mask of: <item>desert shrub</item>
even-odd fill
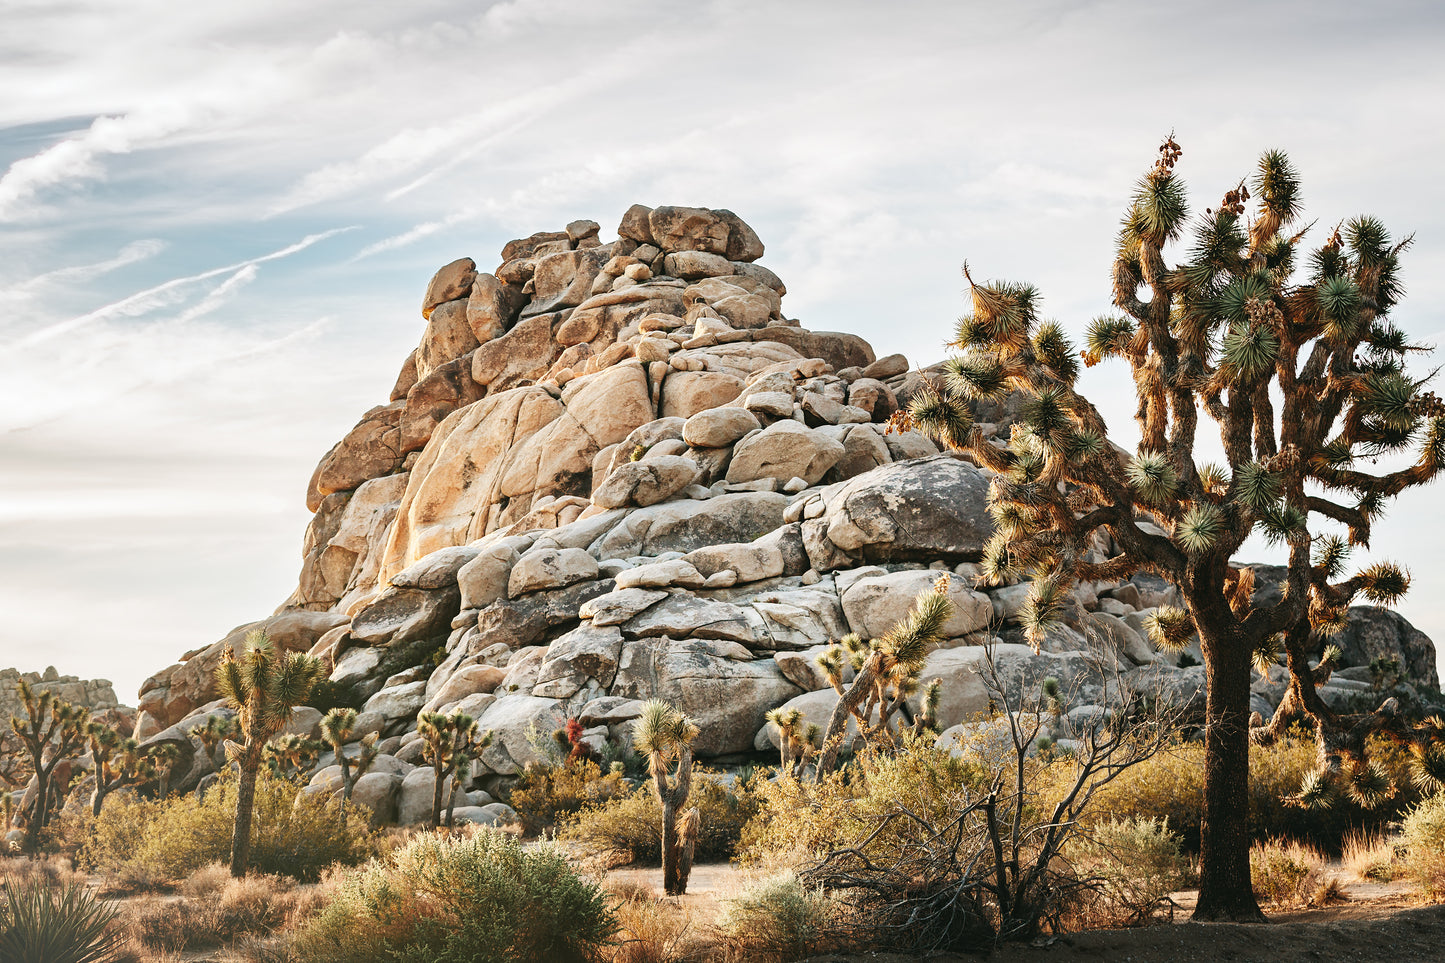
[[[986,785],[987,763],[975,758],[958,758],[924,740],[909,744],[904,752],[888,753],[864,750],[847,766],[815,782],[786,776],[770,781],[758,779],[753,785],[758,802],[758,814],[743,827],[738,854],[747,862],[768,865],[799,863],[841,846],[850,845],[871,833],[878,817],[901,807],[928,819],[945,821]],[[887,829],[872,839],[871,851],[884,851],[899,845],[897,835]]]
[[[633,792],[581,810],[564,822],[558,837],[579,844],[590,853],[604,855],[615,865],[630,863],[657,865],[661,859],[661,808],[651,786],[644,785]],[[735,781],[730,789],[716,773],[694,773],[689,805],[699,808],[700,821],[695,853],[696,861],[727,860],[736,853],[743,828],[758,811],[758,799],[754,791],[760,779],[745,784]]]
[[[1346,798],[1337,799],[1326,809],[1309,809],[1291,803],[1290,797],[1297,792],[1306,775],[1319,766],[1313,737],[1296,735],[1267,746],[1251,746],[1248,807],[1252,837],[1256,840],[1280,838],[1306,842],[1336,852],[1349,832],[1378,829],[1399,815],[1402,803],[1413,798],[1407,789],[1376,810],[1365,810]],[[1172,830],[1180,834],[1186,851],[1198,852],[1203,807],[1204,747],[1200,742],[1179,744],[1130,770],[1099,791],[1087,818],[1093,822],[1137,816],[1148,819],[1167,819]],[[1393,772],[1395,784],[1403,787],[1408,781],[1404,774],[1405,759],[1382,748],[1370,748],[1371,757]]]
[[[458,838],[420,836],[385,860],[374,860],[341,881],[328,905],[295,933],[294,953],[309,963],[367,963],[379,959],[394,959],[402,963],[562,963],[595,960],[616,929],[616,918],[601,887],[572,873],[561,853],[545,845],[526,849],[502,834],[484,830]]]
[[[1187,883],[1192,875],[1192,864],[1183,853],[1180,837],[1170,830],[1167,819],[1133,817],[1126,819],[1108,819],[1096,824],[1088,834],[1073,837],[1066,851],[1079,874],[1096,881],[1105,906],[1132,922],[1147,918],[1162,904],[1167,903],[1169,894]]]
[[[1272,840],[1255,844],[1251,850],[1251,873],[1256,896],[1263,902],[1279,906],[1320,905],[1338,896],[1338,888],[1325,875],[1325,857],[1315,849],[1297,842]]]
[[[520,776],[510,794],[510,804],[519,815],[528,834],[535,834],[554,827],[561,821],[585,808],[599,804],[628,793],[629,788],[622,774],[610,772],[604,774],[596,763],[588,759],[560,765],[529,765]]]
[[[253,875],[234,880],[225,865],[209,864],[192,874],[180,887],[183,897],[177,900],[147,900],[133,906],[128,913],[128,927],[134,939],[149,950],[177,953],[228,944],[243,936],[265,934],[280,928],[293,917],[301,900],[294,881],[286,877]]]
[[[78,885],[71,883],[56,889],[39,878],[24,883],[7,881],[0,896],[0,960],[10,963],[107,963],[119,959],[120,935],[111,925],[117,912]]]
[[[92,868],[118,873],[138,872],[179,880],[209,863],[228,860],[234,821],[237,780],[229,772],[202,797],[188,795],[157,801],[119,800],[104,810],[81,856]],[[261,874],[279,874],[313,882],[325,868],[334,864],[354,865],[365,860],[376,850],[367,813],[354,805],[316,795],[298,795],[298,786],[263,771],[256,784],[250,867]]]
[[[1437,794],[1424,799],[1407,814],[1401,824],[1401,839],[1405,852],[1402,868],[1405,876],[1414,882],[1427,896],[1438,897],[1445,894],[1445,794]]]
[[[781,873],[750,884],[736,897],[728,900],[718,925],[730,945],[743,959],[791,961],[832,949],[838,941],[835,928],[844,907],[821,889],[806,887],[793,873]]]

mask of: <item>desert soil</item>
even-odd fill
[[[1194,892],[1177,893],[1174,921],[1130,929],[1094,930],[1005,947],[987,957],[989,963],[1200,963],[1292,963],[1315,960],[1348,963],[1445,963],[1445,905],[1426,905],[1404,885],[1354,882],[1337,872],[1346,900],[1317,908],[1270,911],[1270,922],[1262,925],[1191,923]],[[732,866],[708,864],[695,867],[683,903],[704,919],[713,918],[725,899],[739,891],[748,875]],[[916,956],[882,953],[818,956],[808,963],[922,963]],[[626,882],[659,890],[660,869],[617,869],[608,874],[609,881]],[[928,963],[978,963],[981,957],[947,955],[928,958]]]

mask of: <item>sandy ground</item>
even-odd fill
[[[1189,923],[1195,893],[1177,893],[1174,921],[1130,929],[1089,931],[1041,940],[1034,944],[1009,945],[987,957],[990,963],[1209,963],[1292,963],[1316,960],[1343,963],[1445,963],[1445,905],[1425,905],[1403,884],[1360,883],[1337,874],[1347,899],[1318,908],[1269,912],[1270,923],[1259,925]],[[724,899],[738,891],[748,878],[744,872],[722,863],[695,866],[683,902],[699,918],[712,920]],[[881,953],[817,956],[810,963],[918,963],[918,957]],[[660,869],[622,869],[608,872],[608,882],[634,884],[660,892]],[[928,963],[977,963],[979,956],[931,956]]]

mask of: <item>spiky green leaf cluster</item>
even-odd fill
[[[1191,644],[1195,630],[1194,622],[1187,611],[1173,606],[1160,606],[1144,619],[1144,623],[1151,642],[1156,648],[1166,651],[1181,651]]]
[[[1258,461],[1252,461],[1236,469],[1234,480],[1234,499],[1256,513],[1263,513],[1273,506],[1279,500],[1281,491],[1281,481],[1278,474],[1268,469]]]
[[[880,644],[889,654],[894,662],[910,672],[916,672],[922,668],[927,653],[943,641],[943,629],[954,610],[948,594],[951,581],[946,575],[937,580],[933,588],[920,593],[908,615],[880,640]]]
[[[1359,573],[1358,577],[1362,586],[1361,590],[1367,599],[1379,605],[1390,605],[1399,601],[1408,591],[1411,581],[1409,573],[1393,563],[1379,562]]]
[[[655,760],[671,758],[683,748],[690,745],[700,731],[697,725],[679,710],[662,700],[651,700],[644,705],[641,715],[636,719],[633,726],[634,744],[636,751]]]
[[[1174,531],[1174,541],[1190,555],[1199,555],[1207,553],[1217,546],[1226,530],[1226,520],[1224,514],[1216,507],[1207,503],[1193,505],[1176,524]]]
[[[1174,496],[1178,487],[1178,476],[1172,464],[1164,454],[1156,452],[1140,452],[1126,467],[1126,476],[1130,485],[1144,503],[1154,505],[1161,504]]]

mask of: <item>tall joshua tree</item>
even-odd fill
[[[941,633],[953,610],[948,595],[950,580],[945,574],[936,581],[933,588],[920,593],[908,615],[883,636],[865,643],[855,635],[847,637],[817,659],[839,696],[824,731],[822,752],[817,771],[820,777],[834,769],[850,715],[854,718],[865,742],[887,737],[890,719],[917,689],[926,654],[942,640]],[[931,719],[940,698],[936,679],[925,695],[925,711],[919,722]],[[841,665],[844,656],[851,657],[856,675],[846,688],[842,684]]]
[[[249,856],[256,779],[264,760],[267,743],[289,722],[294,707],[302,703],[324,672],[321,660],[303,654],[279,652],[265,632],[257,630],[246,635],[244,651],[238,656],[231,648],[225,651],[215,673],[218,689],[237,711],[238,739],[227,742],[227,755],[240,769],[230,868],[233,877],[244,876]]]
[[[1387,316],[1402,294],[1398,259],[1409,241],[1393,242],[1379,221],[1361,216],[1333,228],[1315,250],[1304,251],[1299,182],[1284,153],[1264,153],[1254,176],[1190,222],[1184,185],[1174,171],[1181,150],[1171,136],[1138,186],[1122,222],[1113,274],[1113,302],[1124,314],[1093,321],[1081,356],[1089,366],[1114,357],[1130,364],[1137,397],[1138,451],[1131,458],[1109,445],[1104,418],[1076,389],[1080,360],[1058,324],[1039,320],[1040,294],[1028,284],[972,282],[972,309],[959,323],[942,384],[920,393],[902,418],[997,472],[989,492],[996,533],[983,552],[984,579],[1032,578],[1033,586],[1021,618],[1035,645],[1061,616],[1065,597],[1078,579],[1117,580],[1148,570],[1179,585],[1186,608],[1159,610],[1150,631],[1155,644],[1180,646],[1198,632],[1207,680],[1205,804],[1198,920],[1262,918],[1250,886],[1246,799],[1251,656],[1283,639],[1297,702],[1315,718],[1325,767],[1347,747],[1314,692],[1308,658],[1313,640],[1341,628],[1354,598],[1390,603],[1405,593],[1409,577],[1394,564],[1375,563],[1343,578],[1349,548],[1368,547],[1372,523],[1393,495],[1434,478],[1445,457],[1445,409],[1404,366],[1414,347]],[[1271,604],[1252,603],[1253,571],[1231,567],[1229,560],[1255,530],[1288,549],[1288,572],[1282,598]],[[1006,447],[992,446],[970,421],[969,401],[1004,398],[1010,391],[1023,394],[1022,416]],[[1225,465],[1196,463],[1199,409],[1216,427]],[[1108,560],[1090,553],[1091,535],[1105,529],[1122,552]],[[1191,238],[1182,263],[1168,268],[1163,250],[1187,231]],[[1381,454],[1412,464],[1383,472],[1369,467]]]
[[[37,852],[41,833],[50,818],[52,780],[56,768],[63,759],[72,758],[83,744],[89,718],[88,711],[57,698],[47,689],[36,691],[23,678],[16,686],[26,713],[25,718],[11,717],[10,726],[29,757],[36,784],[35,807],[28,820],[24,845],[27,853]]]
[[[690,794],[692,771],[692,743],[699,731],[698,725],[667,702],[653,700],[645,704],[641,716],[633,723],[634,749],[648,758],[656,794],[662,808],[661,844],[665,894],[670,895],[685,895],[691,867],[700,817],[699,811],[694,807],[679,815]],[[674,766],[669,775],[668,766]]]

